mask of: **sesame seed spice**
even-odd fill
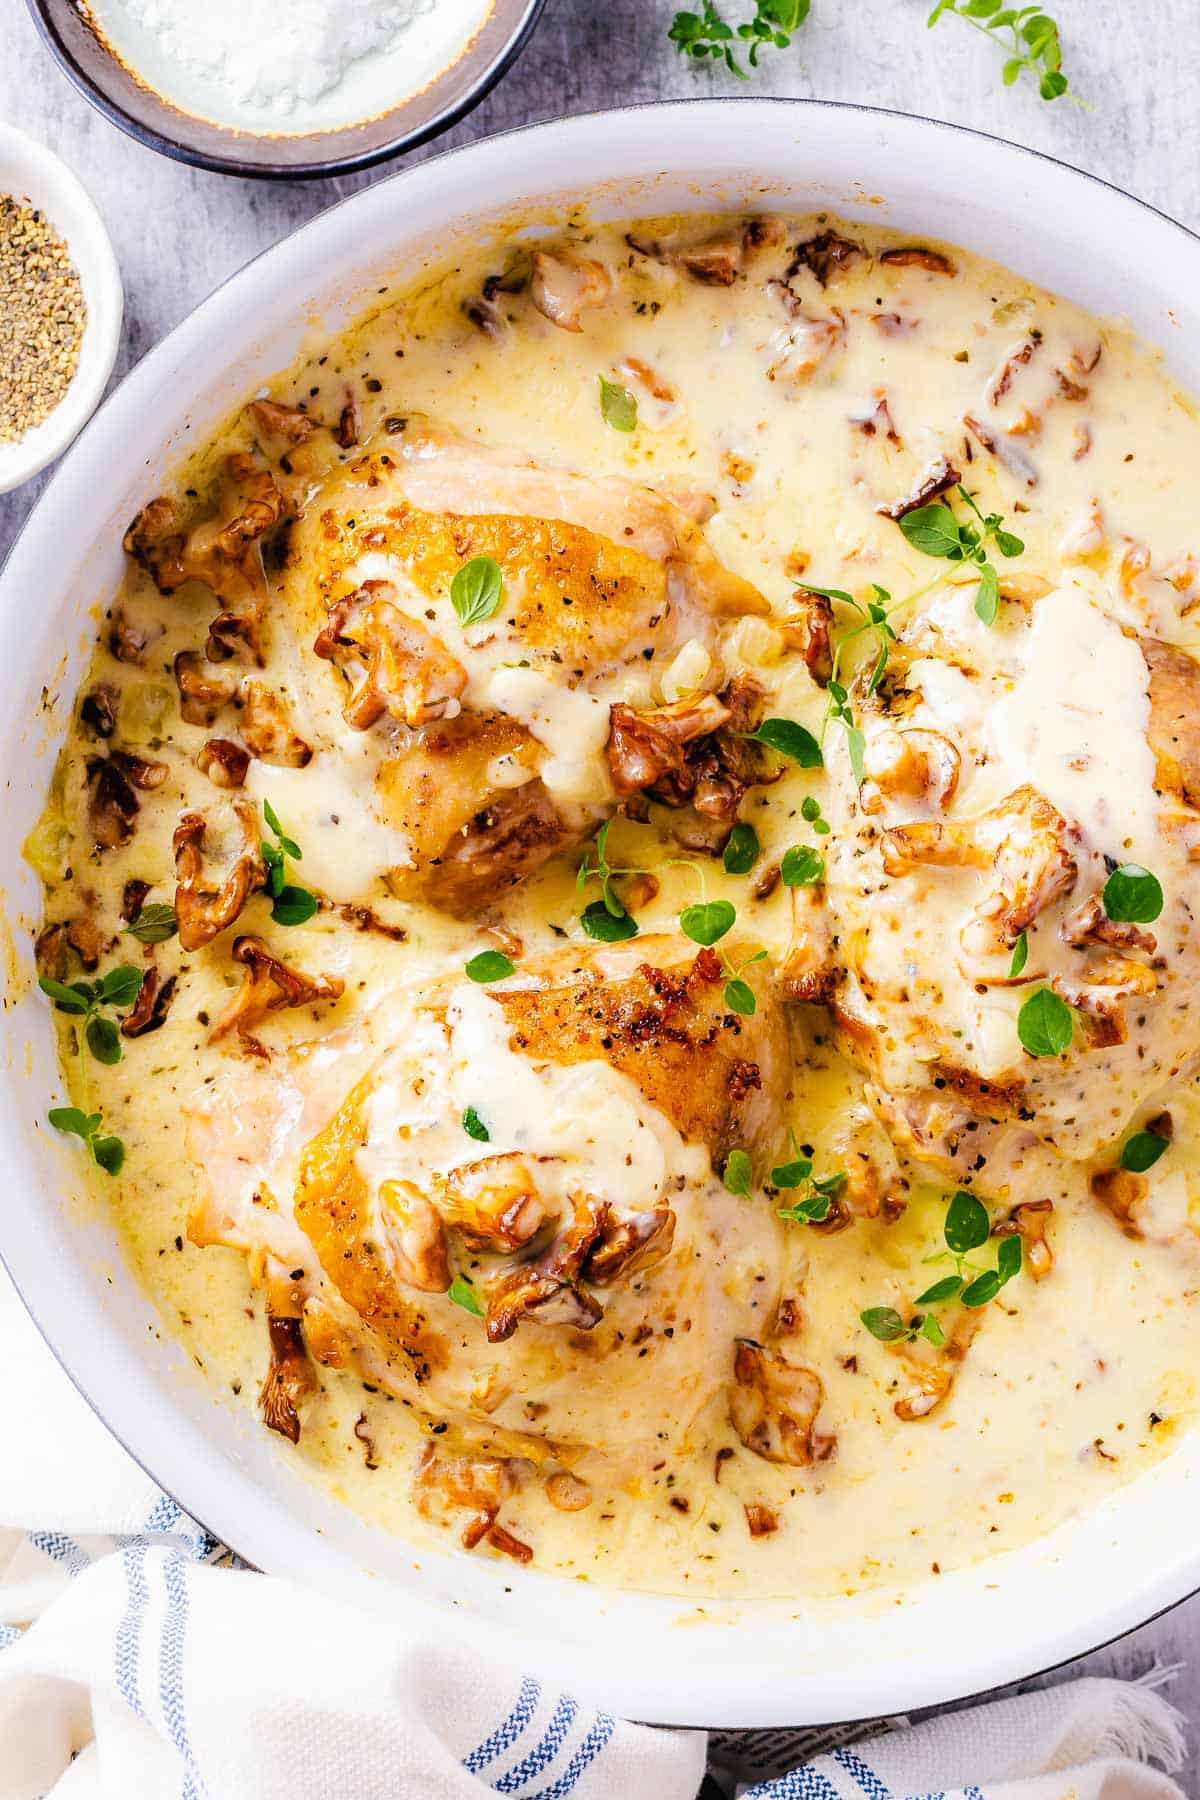
[[[0,440],[18,440],[47,418],[64,396],[77,368],[86,320],[86,308],[80,278],[63,241],[40,211],[8,195],[0,195]]]

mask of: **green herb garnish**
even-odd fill
[[[451,1302],[477,1317],[483,1318],[485,1310],[481,1304],[469,1279],[460,1274],[454,1277],[447,1291],[447,1297]]]
[[[178,928],[174,907],[165,903],[153,903],[141,908],[133,921],[124,930],[122,935],[131,935],[140,942],[149,945],[165,941],[175,934]]]
[[[580,921],[585,933],[596,941],[614,943],[626,941],[638,935],[639,927],[635,918],[624,910],[615,916],[602,900],[589,903],[584,909]]]
[[[507,955],[497,950],[487,950],[478,953],[465,963],[465,972],[472,981],[481,984],[488,984],[504,979],[514,973],[515,965]]]
[[[734,826],[724,847],[722,859],[725,872],[731,875],[746,874],[752,869],[760,854],[760,844],[753,826],[740,820]]]
[[[502,603],[504,588],[503,576],[499,564],[489,556],[477,556],[462,565],[453,577],[450,590],[451,601],[460,623],[464,628],[485,621],[493,616]]]
[[[974,515],[974,519],[960,520],[946,501],[939,501],[904,514],[897,522],[907,542],[926,555],[970,565],[979,570],[979,585],[975,599],[975,613],[987,627],[995,623],[999,606],[999,577],[987,554],[989,544],[993,544],[1003,556],[1011,558],[1021,554],[1025,547],[1023,541],[1005,528],[1003,517],[998,514],[983,514],[967,488],[960,482],[955,491]]]
[[[792,1132],[793,1161],[771,1169],[770,1182],[775,1188],[792,1192],[800,1189],[799,1196],[786,1206],[777,1208],[777,1215],[787,1221],[802,1223],[820,1223],[827,1220],[833,1198],[848,1179],[844,1171],[837,1171],[825,1177],[813,1177],[813,1160],[802,1153]]]
[[[811,825],[814,833],[819,836],[829,835],[831,828],[829,822],[823,817],[820,803],[814,795],[805,797],[801,807],[801,815],[804,820]]]
[[[1122,1169],[1136,1173],[1144,1173],[1156,1164],[1168,1147],[1170,1139],[1152,1130],[1143,1130],[1133,1134],[1122,1147],[1119,1162]]]
[[[692,904],[679,914],[680,927],[691,940],[704,947],[711,947],[729,932],[736,920],[736,909],[731,903],[725,900]]]
[[[1016,9],[1004,7],[1001,0],[938,0],[926,23],[931,27],[946,14],[956,16],[987,35],[1007,53],[1002,70],[1002,81],[1010,87],[1027,71],[1036,80],[1040,97],[1049,102],[1068,94],[1079,103],[1078,96],[1070,92],[1068,79],[1061,69],[1061,48],[1057,23],[1036,4]]]
[[[622,385],[609,381],[601,374],[598,376],[600,395],[600,408],[604,419],[611,428],[624,433],[632,433],[637,425],[637,401]]]
[[[39,977],[39,988],[52,1000],[56,1009],[76,1018],[80,1084],[86,1108],[67,1107],[53,1108],[48,1113],[49,1121],[57,1130],[80,1137],[97,1165],[110,1175],[116,1175],[123,1164],[126,1149],[117,1136],[101,1135],[102,1115],[86,1110],[88,1095],[87,1052],[102,1065],[113,1066],[122,1059],[122,1046],[118,1025],[103,1009],[126,1010],[135,1004],[145,979],[143,970],[123,964],[108,971],[97,981],[79,981],[66,984],[45,976]]]
[[[490,1133],[474,1106],[466,1106],[462,1116],[462,1126],[467,1135],[478,1142],[490,1142]]]
[[[1009,973],[1010,978],[1014,978],[1020,975],[1027,964],[1029,947],[1027,931],[1022,929],[1014,945],[1010,962]]]
[[[757,0],[753,18],[736,26],[727,23],[712,0],[703,0],[703,12],[677,11],[667,36],[680,53],[697,61],[708,59],[723,60],[731,73],[741,80],[749,79],[734,53],[741,45],[748,45],[748,61],[752,69],[757,68],[760,51],[768,47],[787,49],[792,35],[804,24],[809,12],[811,0]]]
[[[125,1148],[121,1139],[113,1135],[101,1135],[102,1115],[98,1113],[88,1114],[75,1107],[50,1108],[47,1116],[50,1123],[58,1131],[79,1136],[97,1165],[112,1177],[120,1172],[125,1158]]]
[[[1074,1036],[1074,1018],[1071,1008],[1048,987],[1038,989],[1023,1002],[1018,1013],[1017,1026],[1020,1042],[1028,1054],[1037,1057],[1062,1055],[1069,1047]]]
[[[266,891],[272,902],[272,918],[274,922],[286,926],[303,924],[313,917],[319,909],[317,897],[304,887],[286,884],[286,860],[300,861],[303,853],[295,840],[285,833],[270,801],[263,799],[263,814],[268,827],[276,840],[273,844],[263,839],[260,847],[267,874]]]
[[[1118,866],[1108,877],[1103,894],[1104,911],[1113,922],[1151,923],[1159,918],[1164,904],[1162,887],[1155,875],[1140,865],[1131,863]]]
[[[983,1247],[989,1240],[991,1225],[986,1207],[973,1195],[961,1189],[949,1201],[943,1227],[944,1250],[935,1252],[926,1262],[950,1259],[955,1263],[955,1272],[936,1281],[915,1298],[914,1307],[922,1309],[953,1301],[974,1310],[992,1301],[1006,1284],[1020,1272],[1023,1264],[1023,1244],[1019,1235],[1005,1236],[998,1243],[996,1266],[984,1269],[969,1261],[970,1253]],[[938,1348],[946,1342],[944,1330],[934,1313],[917,1309],[906,1322],[893,1308],[870,1308],[860,1314],[861,1323],[881,1342],[912,1341],[921,1336]]]
[[[722,1172],[722,1181],[727,1191],[739,1197],[749,1197],[752,1186],[752,1164],[748,1154],[743,1148],[734,1148],[729,1153]]]
[[[825,862],[820,853],[810,846],[793,846],[786,851],[781,862],[781,876],[784,884],[790,888],[817,884],[823,881],[825,876]]]
[[[746,735],[749,740],[762,743],[806,769],[822,767],[824,760],[820,744],[811,731],[793,721],[782,718],[770,718],[763,721],[756,730]]]

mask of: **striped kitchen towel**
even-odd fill
[[[521,1672],[519,1643],[510,1666],[490,1667],[461,1645],[436,1642],[418,1619],[384,1620],[242,1567],[151,1483],[96,1421],[47,1352],[0,1272],[0,1367],[5,1370],[6,1452],[0,1459],[0,1800],[475,1800],[489,1792],[521,1800],[681,1800],[738,1792],[770,1800],[1095,1800],[1184,1800],[1178,1787],[1144,1759],[1178,1767],[1182,1751],[1176,1716],[1152,1686],[1088,1681],[957,1714],[832,1751],[771,1780],[747,1785],[781,1745],[770,1733],[716,1738],[707,1779],[705,1733],[658,1730],[617,1719]],[[812,1734],[787,1746],[799,1761],[815,1746]]]

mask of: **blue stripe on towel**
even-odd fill
[[[72,1576],[80,1574],[90,1566],[92,1560],[73,1539],[63,1533],[34,1531],[27,1533],[28,1541],[43,1553],[64,1566]]]
[[[125,1574],[128,1598],[125,1611],[119,1622],[114,1642],[114,1666],[117,1689],[136,1716],[145,1720],[146,1714],[138,1690],[138,1676],[140,1657],[140,1639],[150,1592],[145,1578],[144,1561],[147,1547],[143,1541],[131,1545],[120,1553]]]
[[[581,1776],[610,1741],[617,1723],[612,1716],[602,1712],[597,1714],[585,1738],[571,1758],[562,1776],[549,1786],[530,1796],[528,1800],[557,1800],[573,1791]]]
[[[746,1792],[742,1800],[839,1800],[838,1792],[827,1776],[813,1765],[803,1765],[779,1778],[757,1785]]]
[[[868,1800],[895,1800],[892,1791],[850,1746],[844,1746],[833,1750],[831,1759],[839,1764],[851,1776]]]
[[[541,1774],[558,1754],[569,1732],[578,1711],[577,1701],[567,1695],[560,1695],[553,1715],[540,1742],[512,1769],[492,1782],[493,1790],[502,1793],[513,1793],[528,1781]]]
[[[476,1774],[516,1742],[526,1729],[536,1709],[541,1693],[540,1683],[527,1676],[522,1679],[517,1699],[507,1719],[482,1742],[462,1763],[468,1773]]]
[[[189,1600],[186,1581],[186,1564],[180,1555],[171,1555],[163,1562],[163,1576],[168,1602],[160,1637],[160,1677],[159,1694],[163,1715],[169,1734],[191,1777],[194,1792],[202,1794],[206,1791],[194,1761],[187,1729],[183,1679],[184,1656]]]

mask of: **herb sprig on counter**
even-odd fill
[[[304,924],[316,914],[319,904],[315,895],[309,890],[286,882],[286,860],[300,861],[303,854],[298,844],[285,832],[269,800],[264,799],[262,804],[264,819],[276,842],[261,841],[261,853],[267,872],[266,892],[272,901],[272,920],[280,925],[289,926]]]
[[[1013,86],[1026,72],[1036,79],[1040,96],[1047,103],[1067,95],[1080,104],[1084,104],[1070,89],[1069,82],[1061,67],[1061,46],[1057,22],[1037,5],[1028,5],[1018,9],[1004,7],[1001,0],[938,0],[926,23],[932,28],[943,16],[952,15],[981,31],[1007,53],[1001,74],[1005,86]]]
[[[864,1309],[859,1318],[868,1331],[881,1342],[915,1341],[919,1336],[938,1349],[946,1343],[945,1332],[936,1314],[926,1309],[952,1301],[975,1310],[994,1300],[1004,1286],[1022,1271],[1024,1249],[1019,1234],[1000,1238],[995,1267],[983,1267],[969,1260],[971,1253],[986,1245],[992,1232],[987,1208],[973,1195],[960,1189],[949,1202],[943,1228],[944,1250],[937,1251],[925,1261],[953,1260],[956,1272],[938,1280],[916,1297],[913,1314],[906,1320],[891,1306]]]
[[[703,12],[677,11],[667,36],[680,53],[697,61],[709,59],[723,60],[731,73],[741,80],[750,79],[734,51],[748,45],[747,58],[751,69],[757,69],[760,52],[765,48],[787,49],[794,33],[803,25],[809,14],[811,0],[757,0],[753,18],[736,26],[728,24],[712,0],[703,0]]]
[[[39,978],[39,987],[60,1011],[75,1018],[80,1070],[80,1089],[85,1106],[51,1108],[47,1116],[55,1130],[79,1137],[98,1166],[115,1177],[124,1163],[125,1147],[120,1137],[102,1132],[102,1113],[90,1111],[87,1054],[106,1067],[121,1061],[122,1049],[119,1027],[109,1012],[124,1012],[136,1003],[144,981],[144,971],[130,965],[121,965],[106,972],[98,981],[61,982],[45,975]]]

